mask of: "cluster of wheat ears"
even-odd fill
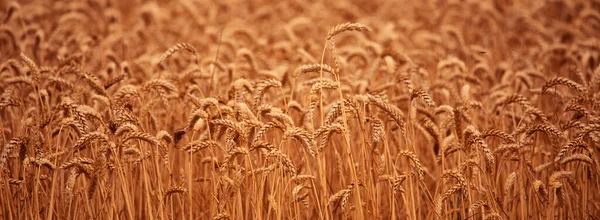
[[[369,0],[349,2],[291,1],[161,1],[155,2],[94,0],[84,1],[0,1],[0,219],[448,219],[600,219],[599,161],[600,131],[600,2],[589,0],[516,1],[438,0],[407,2]]]

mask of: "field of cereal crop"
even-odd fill
[[[202,0],[153,1],[83,0],[79,1],[5,0],[0,2],[0,219],[506,219],[600,219],[600,25],[600,0],[449,0],[395,1],[373,0],[338,1]]]

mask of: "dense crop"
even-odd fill
[[[599,163],[600,133],[600,2],[593,0],[567,0],[537,1],[517,0],[329,1],[147,1],[0,1],[0,219],[455,219],[600,219]]]

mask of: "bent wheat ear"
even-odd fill
[[[482,139],[483,138],[490,137],[498,137],[509,143],[514,143],[516,142],[515,138],[508,134],[499,130],[495,129],[489,129],[485,131],[481,134]]]
[[[335,70],[330,66],[326,64],[308,64],[300,66],[293,72],[293,77],[296,78],[300,75],[303,74],[311,72],[319,72],[321,69],[326,72],[330,73],[334,73]]]
[[[560,163],[563,165],[565,165],[571,162],[576,162],[578,161],[583,162],[588,164],[592,164],[593,162],[593,160],[589,157],[583,154],[574,154],[570,156],[563,159]]]
[[[175,187],[170,189],[164,194],[163,202],[164,200],[166,204],[166,202],[168,197],[172,196],[174,194],[183,194],[188,193],[188,190],[182,187]]]
[[[421,89],[414,89],[411,95],[411,99],[413,99],[417,97],[421,98],[425,104],[430,107],[435,107],[436,105],[435,103],[429,94],[425,91]]]
[[[346,187],[346,188],[339,191],[333,195],[329,198],[329,203],[336,203],[339,201],[341,201],[341,203],[339,203],[342,208],[344,208],[347,201],[348,201],[348,197],[349,197],[354,187],[354,184],[351,184]]]
[[[310,133],[305,130],[301,128],[296,127],[294,128],[289,128],[285,131],[283,139],[285,140],[289,138],[293,138],[301,142],[302,144],[306,149],[309,154],[314,157],[316,156],[316,153],[314,149],[314,138]]]
[[[369,94],[368,97],[370,103],[372,103],[381,109],[391,118],[395,121],[400,128],[400,130],[402,134],[402,136],[405,136],[405,123],[403,119],[402,119],[404,116],[401,110],[394,106],[382,100],[381,99]]]
[[[542,92],[544,92],[551,87],[555,86],[556,85],[564,85],[579,92],[585,93],[587,92],[587,88],[569,79],[561,77],[557,77],[546,81],[546,82],[542,87]]]
[[[424,180],[424,174],[423,167],[417,155],[410,151],[406,150],[401,150],[403,151],[398,152],[397,157],[404,156],[409,157],[413,162],[418,172],[419,179],[422,181]]]
[[[186,43],[180,43],[175,45],[170,48],[164,53],[161,56],[159,60],[158,65],[161,65],[163,62],[165,60],[171,56],[175,53],[180,50],[186,50],[194,55],[195,59],[194,63],[199,66],[199,57],[197,51],[193,45]]]
[[[97,132],[93,132],[91,133],[85,134],[84,136],[80,137],[73,147],[73,148],[77,150],[81,150],[89,145],[92,141],[97,140],[98,140],[102,143],[106,143],[110,142],[108,136],[103,133]]]
[[[107,94],[105,88],[101,82],[99,78],[91,73],[84,73],[83,72],[82,77],[84,80],[94,91],[103,96],[107,96]]]
[[[211,146],[218,146],[218,143],[214,141],[206,141],[199,140],[192,142],[185,146],[183,149],[189,152],[194,153],[195,153],[205,148],[207,148]]]
[[[178,90],[176,86],[168,81],[160,79],[153,79],[155,80],[151,80],[143,84],[142,88],[144,91],[148,91],[152,89],[159,90],[161,89],[167,92],[172,93],[178,93]]]
[[[560,162],[565,154],[566,153],[571,149],[575,148],[576,147],[582,147],[587,148],[587,145],[582,141],[578,140],[574,140],[563,146],[557,154],[554,161],[555,162],[557,163]]]
[[[442,214],[444,201],[450,196],[455,193],[462,190],[466,192],[464,188],[459,184],[456,185],[449,189],[435,202],[435,206],[434,206],[436,214],[440,217],[444,215]]]
[[[344,23],[334,26],[329,32],[327,38],[329,40],[336,36],[338,34],[347,31],[356,31],[363,32],[372,31],[372,29],[368,26],[363,24],[347,22],[348,23]]]

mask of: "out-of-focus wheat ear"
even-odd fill
[[[555,171],[550,177],[548,183],[553,187],[551,188],[556,188],[563,185],[558,181],[561,179],[565,178],[569,178],[570,175],[574,173],[570,171]]]
[[[382,140],[385,134],[385,127],[383,123],[380,119],[372,117],[371,118],[367,118],[369,121],[371,125],[372,129],[372,140],[374,147]]]
[[[56,165],[53,162],[46,158],[38,158],[37,160],[36,158],[36,162],[39,166],[43,166],[46,167],[51,170],[52,170],[56,169]]]
[[[302,190],[308,188],[304,185],[302,184],[298,184],[300,185],[295,186],[293,190],[292,191],[292,196],[293,198],[297,198],[299,194]]]
[[[258,119],[254,113],[250,108],[245,102],[231,102],[234,112],[238,121],[245,121],[249,123],[248,125],[255,125],[256,123],[260,123]]]
[[[16,91],[16,87],[14,86],[7,86],[4,90],[0,96],[0,110],[4,109],[5,107],[12,106],[18,106],[20,105],[20,101],[19,103],[18,98],[15,93]]]
[[[130,132],[134,132],[138,131],[138,126],[135,125],[135,124],[128,122],[124,122],[117,127],[114,133],[116,135],[114,136],[120,137],[125,135]]]
[[[25,147],[25,140],[20,138],[13,138],[5,145],[1,154],[0,155],[0,169],[3,168],[4,164],[7,162],[8,158],[14,149],[19,148],[20,151],[20,149]]]
[[[297,175],[291,178],[292,181],[299,182],[308,181],[316,179],[317,178],[313,175],[309,175],[305,174],[306,175]]]
[[[283,170],[287,173],[292,174],[293,176],[297,175],[297,171],[290,157],[286,154],[280,151],[281,150],[273,149],[275,150],[271,150],[267,155],[267,157],[274,157],[278,158],[283,167]]]
[[[535,180],[533,183],[533,187],[535,191],[543,200],[544,201],[548,201],[548,192],[543,182],[539,180]]]
[[[246,96],[248,93],[253,93],[254,91],[253,87],[251,82],[246,79],[241,78],[236,80],[233,84],[232,83],[228,92],[230,98],[233,97],[233,99],[237,102],[245,102],[246,100]]]
[[[486,218],[483,220],[490,220],[497,219],[501,220],[503,219],[501,215],[500,214],[495,212],[490,212],[492,213],[487,214]]]
[[[174,94],[178,94],[179,92],[176,86],[172,83],[166,80],[162,79],[154,79],[144,83],[142,86],[142,90],[145,91],[153,90],[160,91],[162,90],[168,93]]]
[[[508,193],[511,193],[515,182],[517,177],[517,173],[515,172],[511,172],[506,179],[504,186],[504,195],[511,195]]]
[[[140,140],[156,146],[160,148],[164,153],[168,152],[168,149],[155,137],[147,133],[143,132],[129,132],[128,135],[121,140],[121,143],[124,143],[130,140]]]
[[[338,75],[339,77],[340,71],[340,65],[338,59],[337,53],[335,49],[335,42],[334,38],[330,38],[332,39],[328,39],[327,44],[327,48],[334,63],[334,75]]]
[[[111,106],[110,99],[108,97],[100,95],[94,94],[92,94],[91,97],[92,100],[99,104],[101,104],[107,107],[109,107]]]
[[[93,171],[89,176],[88,174],[88,178],[90,182],[88,186],[87,192],[88,194],[88,199],[92,199],[98,186],[99,182],[99,173],[101,172],[102,164],[99,160],[96,160],[93,167]]]
[[[401,66],[401,65],[406,64],[413,64],[413,61],[406,55],[398,52],[389,48],[386,48],[381,55],[382,58],[385,58],[387,56],[391,57],[394,61],[395,62],[395,66],[392,73],[395,74],[397,73]]]
[[[443,212],[443,205],[445,200],[451,195],[461,190],[463,190],[464,192],[463,186],[459,184],[456,185],[446,191],[445,192],[442,196],[438,197],[437,201],[434,204],[434,210],[438,218],[442,218],[443,215],[442,210]]]
[[[250,49],[246,48],[240,48],[240,49],[236,51],[236,58],[241,57],[245,58],[250,66],[251,70],[256,72],[258,69],[257,70],[256,60],[253,53]]]
[[[164,130],[160,130],[156,135],[156,139],[159,140],[165,141],[167,144],[172,143],[174,139],[173,138],[168,132]]]
[[[549,179],[548,183],[552,191],[551,191],[555,196],[556,200],[554,201],[560,205],[562,205],[565,201],[565,193],[563,188],[563,184],[560,181],[560,179],[567,178],[573,173],[569,171],[557,171],[552,174]]]
[[[129,84],[127,85],[121,86],[112,96],[114,101],[118,103],[120,100],[128,98],[136,98],[141,99],[141,97],[138,91],[138,88],[135,86]]]
[[[442,72],[441,70],[449,68],[457,68],[460,72],[461,73],[465,73],[466,71],[466,67],[465,62],[454,56],[451,56],[439,61],[437,65],[437,68],[438,72]]]
[[[67,80],[63,78],[59,77],[52,76],[48,76],[46,79],[51,83],[55,84],[61,87],[62,88],[68,89],[72,89],[75,88],[75,84],[74,84]]]
[[[341,202],[339,203],[342,208],[343,209],[353,189],[355,184],[353,183],[349,185],[346,188],[341,190],[337,192],[329,198],[329,203],[336,203]]]
[[[226,212],[222,212],[220,213],[219,213],[213,216],[212,219],[213,220],[219,220],[226,219],[230,219],[230,214],[229,214]]]
[[[533,170],[535,173],[539,173],[549,168],[553,165],[554,165],[554,162],[546,162],[548,163],[544,163],[537,166],[533,168]]]
[[[3,24],[7,24],[16,13],[17,12],[21,9],[21,7],[17,1],[10,1],[6,6],[6,16],[3,21]]]
[[[288,109],[292,109],[299,112],[305,112],[306,110],[303,105],[298,102],[294,100],[290,100],[292,101],[288,101],[286,108]]]
[[[304,74],[312,72],[319,72],[322,68],[324,72],[332,73],[332,75],[335,71],[332,67],[326,64],[306,64],[300,66],[294,70],[293,75],[292,73],[293,78],[296,78],[301,75]]]
[[[67,179],[67,181],[65,187],[64,196],[65,200],[64,201],[66,206],[69,207],[70,202],[71,203],[73,196],[73,191],[76,181],[78,177],[81,173],[77,170],[79,169],[71,169],[70,173]]]
[[[26,55],[23,52],[22,54],[21,52],[20,57],[25,63],[27,65],[31,72],[31,76],[36,85],[39,84],[40,76],[40,72],[39,68],[35,62]]]
[[[157,65],[161,66],[164,60],[165,60],[171,56],[175,53],[181,50],[185,50],[193,54],[195,58],[194,62],[196,65],[200,65],[199,58],[196,48],[190,44],[186,43],[179,43],[171,47],[165,52],[162,54]]]
[[[544,92],[550,88],[556,85],[564,85],[572,89],[582,93],[587,93],[587,88],[584,86],[569,79],[562,77],[556,77],[547,81],[546,81],[542,87],[542,92]]]
[[[23,181],[21,180],[16,179],[12,178],[9,178],[8,181],[9,184],[12,185],[19,185],[23,183]]]
[[[163,197],[163,201],[166,203],[168,198],[173,195],[176,194],[185,194],[189,191],[188,190],[182,187],[173,187],[166,191]]]
[[[596,131],[600,131],[600,124],[588,124],[587,126],[583,126],[585,127],[578,133],[576,137],[578,140],[582,140],[583,138],[587,136],[592,132]]]
[[[481,135],[482,138],[491,137],[498,137],[504,140],[505,142],[510,143],[515,143],[516,141],[516,139],[510,135],[497,129],[491,128],[492,129],[485,130]]]
[[[207,120],[209,116],[205,111],[199,108],[195,110],[187,121],[186,126],[187,126],[186,129],[187,131],[192,130],[195,126],[197,124],[200,122],[200,123],[204,123],[203,119],[204,120]]]
[[[489,209],[489,207],[485,201],[481,200],[477,202],[472,204],[469,208],[468,210],[469,216],[474,216],[474,213],[479,209],[482,207],[486,208],[484,209]]]
[[[454,170],[446,170],[442,175],[442,177],[447,178],[452,178],[456,179],[459,184],[462,185],[466,190],[467,184],[466,180],[461,172],[457,169],[452,169]]]

